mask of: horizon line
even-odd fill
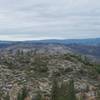
[[[91,37],[93,38],[89,37],[91,38],[54,38],[42,39],[32,39],[20,40],[13,40],[9,39],[9,40],[4,39],[0,39],[0,42],[4,41],[5,42],[9,41],[8,42],[10,41],[13,42],[23,42],[36,41],[40,41],[53,40],[82,40],[95,39],[99,39],[100,37],[93,37],[95,38]]]

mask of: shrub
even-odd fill
[[[24,100],[28,95],[28,91],[26,87],[23,87],[21,91],[21,94],[20,92],[18,93],[17,100]]]
[[[96,70],[100,75],[100,65],[98,65],[96,66]]]

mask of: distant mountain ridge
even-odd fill
[[[7,44],[20,43],[44,43],[42,44],[46,43],[50,43],[63,44],[76,44],[89,45],[99,45],[100,43],[100,38],[94,38],[90,39],[61,39],[63,40],[59,39],[52,39],[42,40],[38,40],[24,41],[0,41],[0,46],[2,44],[3,45]]]
[[[46,40],[42,40],[36,42],[45,43],[53,43],[66,44],[76,44],[89,45],[99,45],[100,43],[100,38],[94,38],[90,39],[68,39],[60,40],[56,39]],[[34,41],[33,40],[33,42],[34,42]]]
[[[67,52],[71,51],[76,53],[80,53],[86,55],[92,56],[98,58],[100,58],[100,38],[96,38],[92,39],[68,39],[62,40],[54,39],[44,40],[40,40],[24,41],[0,41],[0,50],[1,48],[4,52],[5,49],[10,49],[8,50],[12,49],[12,51],[14,47],[15,50],[22,48],[31,48],[29,49],[36,48],[36,47],[42,51],[43,49],[43,52],[45,48],[51,52],[52,50],[50,49],[55,49],[54,52],[62,52],[62,53],[67,51]]]

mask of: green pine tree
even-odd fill
[[[68,83],[66,82],[62,82],[61,87],[59,89],[59,96],[58,100],[67,100],[68,94]]]
[[[17,96],[17,100],[21,100],[21,93],[19,92]]]
[[[53,78],[52,89],[51,96],[51,100],[58,100],[58,86],[57,79],[55,78]]]
[[[68,95],[66,100],[76,100],[75,92],[74,85],[74,81],[72,80],[69,81],[68,91]]]
[[[17,100],[24,100],[28,95],[28,91],[25,86],[24,88],[23,86],[21,93],[19,91],[17,98]]]

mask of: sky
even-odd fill
[[[51,39],[71,39],[96,38],[100,38],[100,0],[0,0],[0,40],[14,40],[12,41],[19,40],[32,40]]]

